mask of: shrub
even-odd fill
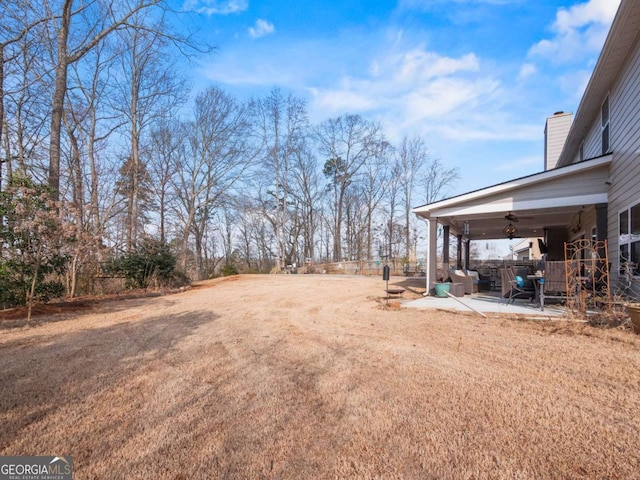
[[[2,246],[0,262],[0,304],[4,307],[23,305],[28,305],[28,318],[30,319],[32,305],[36,300],[46,301],[52,297],[60,296],[65,292],[61,282],[44,280],[55,275],[61,275],[65,272],[68,259],[65,251],[72,240],[69,235],[70,225],[62,220],[58,213],[60,205],[53,201],[52,192],[48,186],[36,184],[29,178],[15,175],[11,180],[5,191],[0,192],[0,242]]]
[[[236,275],[239,273],[237,268],[234,264],[227,263],[221,268],[220,272],[222,276],[229,276]]]
[[[171,251],[169,246],[158,241],[147,239],[135,250],[117,259],[108,262],[105,268],[108,272],[125,276],[127,288],[145,288],[149,287],[151,280],[155,279],[160,286],[170,286],[177,280],[188,280],[184,274],[175,271],[176,257]]]

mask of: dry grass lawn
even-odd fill
[[[381,279],[293,275],[289,276],[243,276],[208,282],[180,295],[99,303],[81,312],[39,317],[31,328],[0,320],[0,455],[73,455],[76,479],[375,479],[627,479],[640,478],[640,335],[558,322],[526,322],[502,317],[483,319],[469,315],[386,307],[380,299],[384,285]]]

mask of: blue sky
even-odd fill
[[[213,84],[240,98],[264,95],[275,87],[305,99],[312,123],[346,113],[356,113],[381,123],[389,140],[397,144],[404,135],[422,134],[433,157],[460,170],[461,177],[451,194],[458,194],[543,170],[543,135],[545,118],[559,110],[575,112],[620,0],[394,0],[324,0],[183,0],[183,9],[195,12],[200,36],[217,47],[217,52],[193,72],[196,89]]]

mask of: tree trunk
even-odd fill
[[[57,64],[55,70],[55,87],[52,102],[52,111],[50,132],[49,175],[49,184],[53,191],[53,199],[59,201],[61,145],[61,136],[62,122],[67,85],[68,64],[67,45],[71,20],[71,13],[73,0],[65,0],[64,2],[62,15],[60,21],[60,29],[58,33]]]
[[[203,257],[202,234],[199,228],[198,231],[194,234],[195,240],[195,264],[197,279],[202,280],[204,279],[203,270]]]
[[[38,247],[37,260],[34,268],[32,280],[29,291],[27,297],[27,308],[28,310],[27,323],[30,323],[31,319],[32,309],[36,286],[37,282],[37,278],[41,262],[42,247],[41,245]]]
[[[91,123],[88,147],[88,156],[90,167],[90,178],[91,190],[90,195],[91,199],[90,210],[90,227],[94,231],[90,232],[95,235],[97,234],[101,235],[102,233],[99,204],[98,179],[98,172],[96,164],[95,148],[96,128],[96,111],[92,107],[91,118]]]
[[[339,194],[336,209],[336,217],[334,237],[334,257],[335,261],[340,261],[342,258],[342,244],[341,239],[342,229],[343,215],[344,199],[346,191],[346,187],[343,183],[339,187]]]
[[[131,156],[132,172],[131,187],[129,201],[127,243],[127,250],[130,251],[134,249],[137,243],[138,211],[139,181],[140,168],[139,147],[138,109],[138,81],[136,41],[134,40],[132,55],[131,88],[131,98],[130,107],[131,123],[130,127],[131,139]]]
[[[4,45],[0,45],[0,143],[3,138],[3,129],[5,120],[4,115]],[[2,191],[3,175],[2,177],[3,163],[10,160],[7,158],[0,158],[0,192]],[[6,156],[9,157],[9,152],[5,151]],[[1,244],[0,247],[1,250]]]

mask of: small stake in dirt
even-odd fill
[[[389,304],[389,285],[388,287],[390,274],[390,269],[388,265],[383,266],[383,280],[385,280],[386,281],[387,305]]]
[[[451,298],[452,298],[458,302],[471,310],[480,316],[484,318],[486,318],[486,316],[481,312],[475,309],[458,298],[449,292],[445,291],[444,293]]]

